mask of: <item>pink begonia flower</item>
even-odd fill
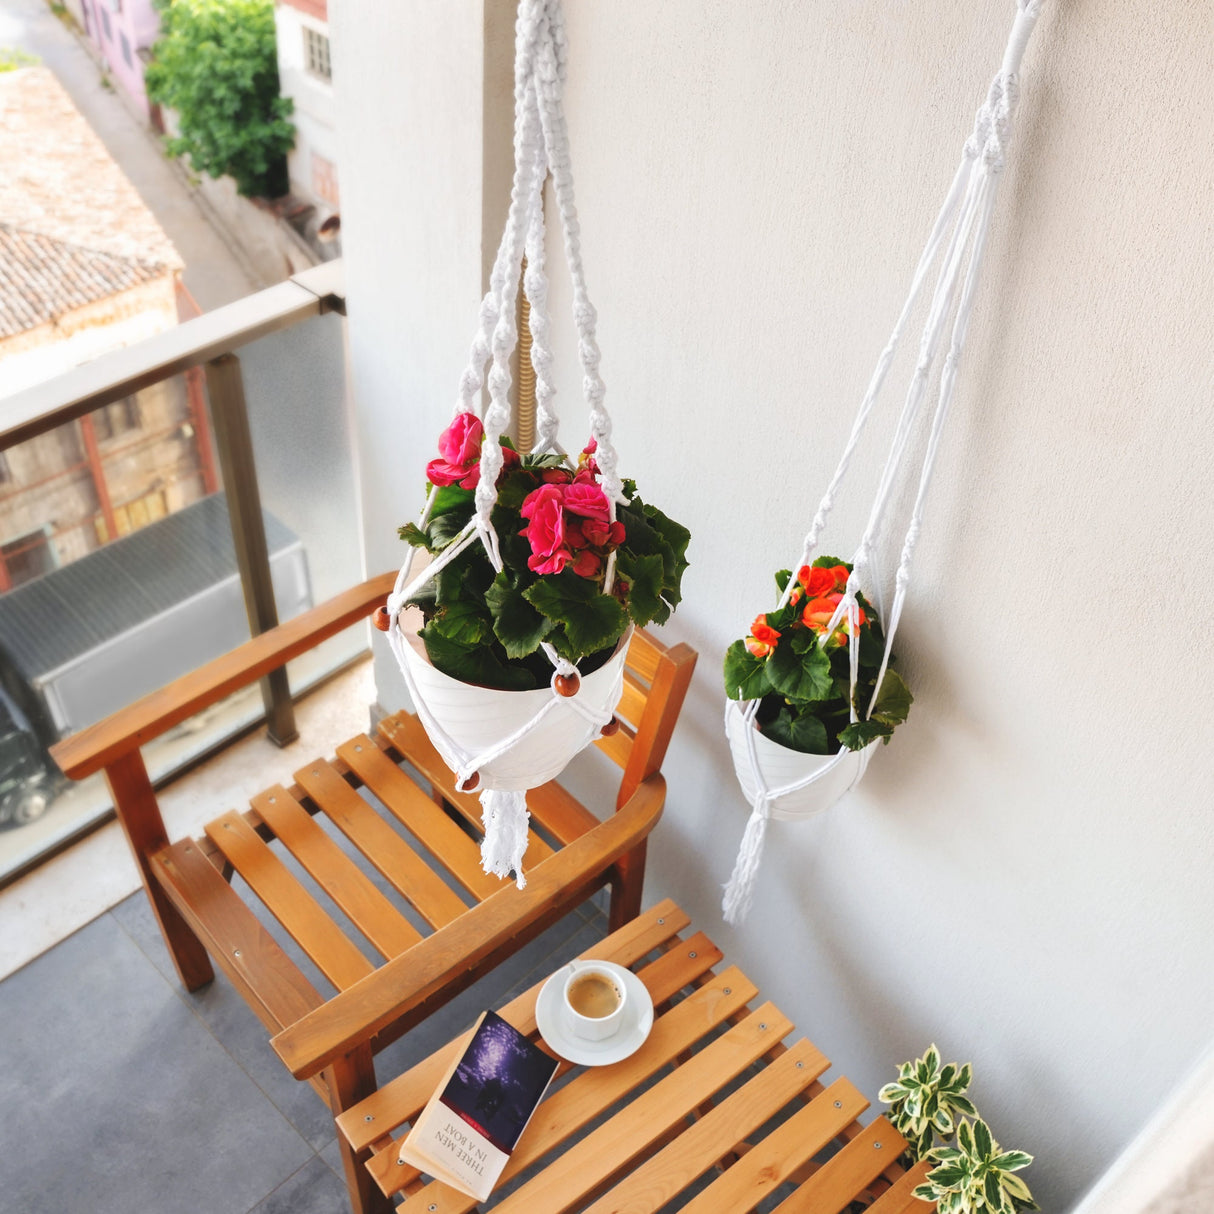
[[[427,467],[427,478],[436,486],[458,485],[466,489],[475,489],[479,480],[479,458],[484,436],[483,424],[473,413],[460,412],[440,435],[438,446],[442,458],[430,461]]]
[[[529,541],[533,554],[528,561],[529,568],[538,573],[560,572],[571,556],[565,545],[565,534],[563,512],[563,491],[555,485],[543,484],[526,497],[520,509],[522,517],[529,520],[529,525],[522,530],[521,535]]]
[[[597,577],[603,566],[602,558],[590,549],[586,548],[581,550],[577,555],[572,564],[573,572],[585,578]]]
[[[576,482],[567,486],[564,492],[564,508],[571,513],[590,520],[608,521],[610,512],[610,504],[601,487],[596,484],[578,483]]]

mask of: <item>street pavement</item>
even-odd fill
[[[1,0],[0,5],[0,47],[17,47],[38,56],[54,73],[142,197],[180,253],[186,267],[183,276],[185,285],[204,312],[255,292],[261,285],[228,245],[224,236],[211,224],[176,168],[163,156],[158,138],[136,117],[112,88],[102,84],[100,68],[72,31],[52,13],[45,0]]]

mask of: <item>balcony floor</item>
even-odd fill
[[[0,983],[0,1007],[5,1028],[5,1065],[0,1074],[0,1124],[5,1125],[5,1150],[0,1153],[0,1206],[22,1214],[58,1214],[83,1202],[93,1214],[341,1214],[348,1209],[330,1116],[313,1090],[289,1077],[267,1042],[266,1032],[223,976],[195,995],[184,992],[177,980],[143,893],[139,891]],[[589,904],[556,925],[379,1057],[378,1072],[386,1079],[430,1053],[485,1008],[511,998],[606,934],[606,917]]]

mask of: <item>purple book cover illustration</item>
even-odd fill
[[[510,1154],[558,1067],[558,1061],[540,1049],[491,1010],[486,1013],[440,1097],[440,1103],[484,1136],[497,1150]]]

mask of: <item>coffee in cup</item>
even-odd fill
[[[564,985],[564,1000],[573,1032],[586,1040],[602,1040],[614,1033],[622,1019],[626,997],[624,985],[619,976],[607,967],[593,963],[574,963]]]

